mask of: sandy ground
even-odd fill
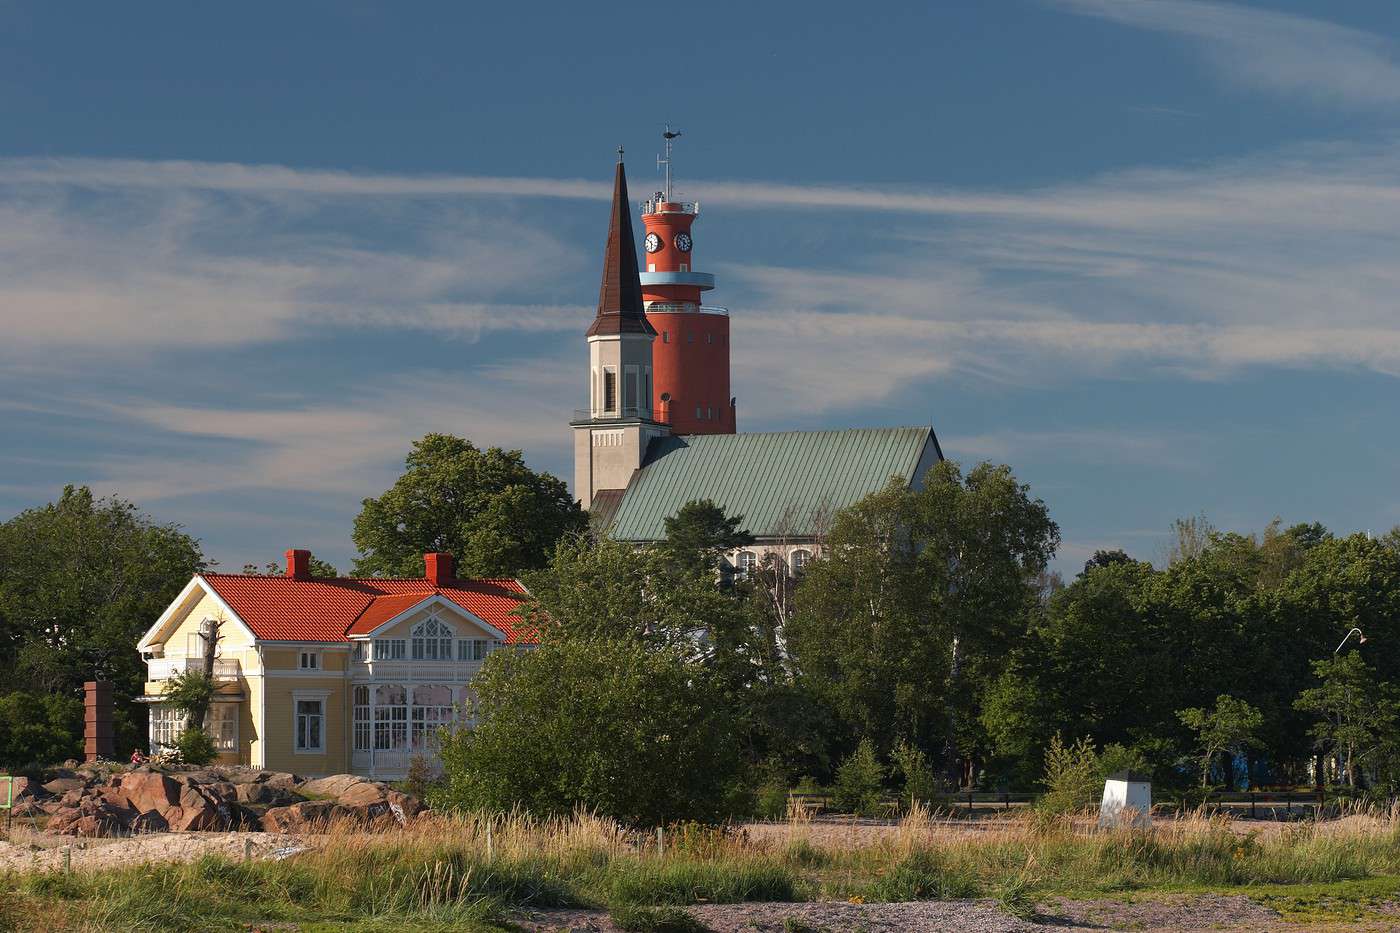
[[[206,854],[216,854],[234,858],[282,858],[315,844],[315,838],[265,833],[163,833],[111,839],[81,839],[30,832],[15,826],[9,841],[0,841],[0,871],[44,871],[64,868],[66,853],[73,869],[96,869],[151,862],[174,861],[192,861]]]
[[[1281,920],[1276,913],[1241,896],[1202,895],[1126,902],[1057,900],[1042,904],[1034,922],[1014,919],[988,900],[975,900],[856,905],[842,902],[779,904],[702,905],[688,909],[693,917],[714,933],[771,933],[862,930],[871,933],[942,931],[949,933],[1029,933],[1036,930],[1081,929],[1152,931],[1242,931],[1287,930],[1299,933],[1307,928]],[[618,929],[602,911],[540,911],[513,918],[522,928],[537,933],[572,931],[576,933],[615,933]]]

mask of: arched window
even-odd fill
[[[415,751],[437,750],[439,742],[439,730],[451,724],[455,719],[452,699],[452,688],[445,685],[418,685],[413,688],[413,698],[410,723],[411,731],[411,748]]]
[[[435,660],[450,661],[453,657],[453,643],[455,631],[436,616],[432,616],[413,628],[411,633],[412,649],[412,659],[417,660]]]
[[[791,564],[792,570],[795,575],[799,575],[803,573],[812,558],[811,552],[804,549],[798,549],[791,554]]]
[[[757,556],[754,552],[748,551],[740,551],[737,557],[737,570],[736,577],[740,579],[744,579],[750,576],[757,567]]]

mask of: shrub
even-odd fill
[[[918,747],[901,740],[896,745],[892,754],[899,771],[904,779],[904,798],[912,804],[915,801],[927,803],[939,793],[939,782],[928,756]]]
[[[633,825],[651,826],[692,819],[713,821],[724,814],[726,792],[737,781],[740,765],[732,718],[710,673],[673,650],[614,640],[546,638],[537,650],[522,654],[495,653],[475,680],[479,725],[445,737],[442,748],[445,788],[436,800],[453,809],[506,811],[518,806],[538,816],[568,815],[580,808]]]
[[[1037,807],[1044,815],[1055,815],[1084,809],[1090,806],[1094,796],[1101,788],[1101,770],[1099,758],[1090,739],[1086,736],[1067,747],[1057,735],[1052,737],[1045,756],[1045,775],[1042,779],[1047,791],[1037,803]]]
[[[205,765],[214,760],[217,754],[212,738],[201,728],[190,727],[181,732],[174,741],[184,763],[199,766]]]
[[[840,810],[867,816],[878,815],[885,770],[877,760],[873,745],[869,739],[862,739],[856,750],[844,760],[837,770],[836,781],[833,791],[834,805]]]

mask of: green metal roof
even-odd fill
[[[815,516],[841,509],[884,487],[893,475],[914,483],[916,469],[928,445],[939,459],[942,455],[930,427],[899,428],[668,437],[652,440],[642,467],[633,475],[615,515],[611,534],[622,541],[650,541],[664,538],[664,520],[689,501],[711,499],[730,515],[742,515],[745,528],[757,538],[810,536],[815,530],[809,526]]]

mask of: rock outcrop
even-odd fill
[[[289,773],[231,769],[209,769],[168,772],[141,766],[121,773],[64,774],[42,786],[26,781],[14,815],[38,818],[49,814],[49,831],[84,836],[105,836],[149,832],[192,832],[261,829],[273,832],[297,833],[323,830],[330,824],[348,821],[363,827],[386,828],[405,825],[425,809],[420,799],[356,775],[337,775],[308,781]]]

